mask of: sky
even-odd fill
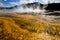
[[[54,3],[60,3],[60,0],[0,0],[0,7],[9,7],[22,4],[29,3],[38,2],[43,4]]]
[[[0,7],[7,7],[17,5],[20,3],[20,0],[0,0]]]

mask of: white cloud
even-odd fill
[[[45,4],[52,3],[60,3],[60,0],[20,0],[20,3],[23,4],[27,3],[38,2]]]
[[[18,5],[18,3],[14,2],[8,2],[12,5]]]
[[[60,3],[60,0],[43,0],[43,3],[47,3],[45,4],[50,3]]]
[[[32,0],[20,0],[20,4],[32,3],[34,1]]]
[[[0,2],[0,7],[3,7],[4,5],[4,4]]]

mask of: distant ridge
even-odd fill
[[[11,9],[17,7],[17,5],[9,7],[0,7],[0,9]]]
[[[30,3],[24,4],[24,7],[28,7],[28,8],[32,7],[34,9],[39,8],[40,9],[41,7],[42,9],[44,4],[42,4],[38,2],[33,2],[35,3]]]
[[[49,10],[56,11],[60,11],[60,3],[49,3],[47,7],[44,9]]]
[[[31,7],[35,9],[36,8],[39,6],[39,10],[41,6],[42,9],[43,6],[44,5],[38,2],[33,2],[35,3],[29,3],[25,4],[17,5],[10,7],[0,7],[0,9],[12,9],[13,8],[22,6],[23,8],[27,8],[25,7],[30,8]]]

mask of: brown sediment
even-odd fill
[[[41,18],[36,17],[38,16],[28,15],[20,15],[16,13],[11,13],[13,14],[0,14],[5,16],[0,16],[0,40],[60,40],[60,25],[58,24],[59,25],[55,25],[49,24],[49,22],[48,21]],[[39,21],[42,20],[44,22]],[[46,21],[46,22],[45,23],[45,21]],[[54,22],[55,22],[55,21],[54,20]]]

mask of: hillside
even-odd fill
[[[53,25],[48,23],[47,21],[45,22],[45,20],[36,16],[33,16],[33,15],[20,15],[16,13],[0,13],[0,40],[59,40],[60,39],[60,25],[59,24],[58,25]],[[41,20],[43,20],[41,21]],[[42,21],[44,21],[42,22]]]

